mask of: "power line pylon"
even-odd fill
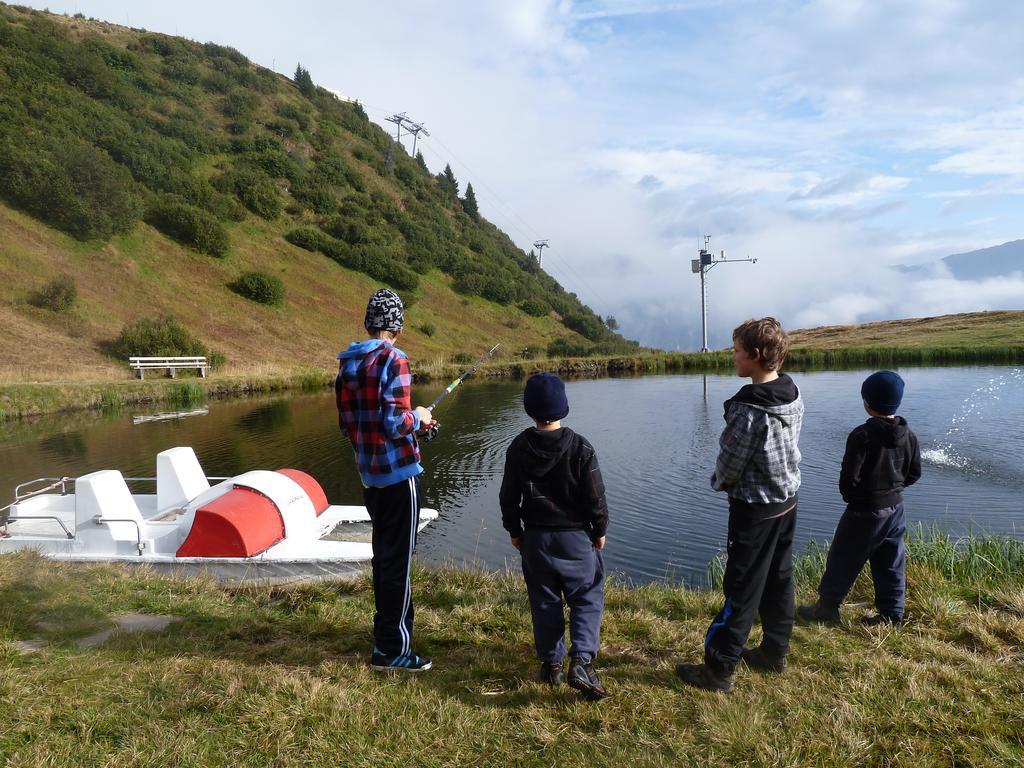
[[[533,247],[537,249],[537,256],[538,266],[542,265],[541,264],[542,256],[542,252],[545,247],[549,247],[549,244],[547,240],[538,240],[533,243]]]
[[[386,121],[394,123],[396,126],[396,141],[401,144],[401,131],[403,122],[409,120],[403,111],[402,113],[397,113],[385,118]]]
[[[411,156],[415,158],[416,154],[416,147],[418,136],[422,131],[424,136],[430,137],[429,132],[422,123],[414,122],[407,120],[406,129],[407,133],[411,133],[413,135],[414,139]]]
[[[705,234],[704,241],[704,247],[699,250],[698,258],[691,260],[691,267],[693,274],[700,274],[701,286],[702,340],[701,352],[706,353],[710,351],[708,347],[707,318],[707,303],[706,274],[716,265],[726,263],[746,262],[757,263],[757,258],[727,259],[724,255],[724,249],[717,259],[709,250],[710,236]]]

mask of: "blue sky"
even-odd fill
[[[792,327],[985,309],[1024,307],[1024,277],[959,282],[939,268],[907,277],[892,268],[1024,237],[1024,3],[941,0],[789,0],[746,2],[626,0],[479,2],[456,0],[435,6],[412,2],[178,2],[170,4],[79,0],[47,4],[50,9],[232,45],[259,63],[289,74],[300,60],[317,82],[363,102],[374,120],[400,110],[425,123],[433,135],[420,145],[435,170],[450,162],[461,182],[472,181],[484,213],[526,249],[535,238],[549,238],[544,267],[602,314],[615,314],[629,336],[667,348],[699,346],[699,285],[688,266],[704,233],[729,256],[757,256],[758,264],[717,267],[710,281],[712,342],[726,346],[731,328],[749,316],[773,314]]]

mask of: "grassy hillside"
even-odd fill
[[[830,326],[798,330],[792,333],[793,349],[825,349],[895,347],[912,349],[929,348],[997,349],[1024,345],[1024,311],[990,311],[931,317],[873,322],[861,324]]]
[[[459,181],[443,174],[436,177],[368,119],[359,105],[340,101],[297,68],[296,82],[251,64],[234,49],[0,4],[0,324],[0,381],[124,378],[127,368],[110,347],[126,323],[173,314],[209,350],[224,358],[228,371],[295,371],[310,365],[329,367],[336,349],[361,332],[362,312],[369,292],[385,283],[399,290],[410,306],[403,345],[419,360],[436,361],[502,344],[507,354],[545,352],[550,345],[569,353],[633,348],[603,326],[600,320],[459,196]],[[283,282],[284,302],[265,306],[231,290],[246,272],[259,272]],[[69,275],[78,295],[69,307],[56,310],[38,296],[59,275]]]
[[[975,539],[955,545],[942,536],[909,541],[907,623],[902,629],[864,628],[858,621],[873,596],[866,574],[858,581],[840,627],[796,626],[788,672],[780,677],[740,668],[735,693],[725,695],[686,689],[673,678],[674,663],[699,659],[705,630],[721,601],[720,592],[688,590],[664,583],[632,588],[614,581],[608,586],[598,666],[612,697],[593,705],[565,687],[552,691],[536,682],[527,599],[520,575],[461,570],[415,571],[416,649],[435,661],[435,669],[417,677],[382,677],[368,669],[373,603],[370,580],[280,588],[261,586],[223,588],[204,580],[170,580],[109,565],[75,569],[29,553],[0,556],[0,713],[0,763],[12,766],[337,766],[341,755],[350,766],[907,766],[1020,766],[1024,760],[1021,699],[1024,694],[1024,545],[1013,540]],[[81,647],[79,640],[114,626],[113,618],[130,612],[172,615],[179,620],[163,632],[117,635],[97,647]],[[799,599],[811,600],[824,559],[817,553],[797,563]],[[25,641],[37,643],[34,653],[14,650]]]

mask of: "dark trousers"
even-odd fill
[[[377,651],[389,657],[410,653],[414,613],[412,601],[410,573],[412,557],[416,542],[420,505],[420,477],[416,476],[390,486],[364,488],[364,500],[372,522],[372,573],[375,599],[374,640]]]
[[[782,657],[787,654],[794,621],[795,599],[792,562],[792,551],[796,512],[796,508],[781,516],[766,520],[757,519],[748,512],[729,510],[727,560],[723,584],[725,604],[708,629],[705,640],[705,663],[720,673],[732,673],[739,661],[756,615],[760,615],[764,636],[762,644],[768,655]]]
[[[563,597],[570,610],[571,655],[593,659],[598,652],[604,592],[604,570],[602,553],[596,549],[585,531],[550,531],[531,529],[524,532],[521,546],[522,566],[530,603],[536,651],[540,661],[560,663],[566,654]]]
[[[904,540],[906,529],[904,505],[901,503],[875,512],[855,512],[847,508],[839,522],[828,553],[826,568],[818,590],[822,606],[831,608],[839,606],[846,597],[865,563],[870,562],[875,594],[875,604],[880,614],[896,619],[903,619],[905,592],[905,549]]]

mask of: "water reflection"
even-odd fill
[[[567,388],[571,411],[565,423],[585,435],[596,447],[608,490],[611,520],[606,560],[609,567],[637,581],[666,578],[700,579],[710,559],[725,545],[726,501],[708,487],[722,422],[722,404],[743,382],[730,376],[696,375],[569,381]],[[17,482],[44,475],[78,475],[101,468],[116,468],[131,476],[153,476],[156,452],[177,445],[193,445],[208,475],[229,475],[256,468],[299,467],[319,479],[332,502],[361,504],[362,492],[348,441],[340,434],[332,393],[211,403],[206,417],[132,424],[132,413],[105,417],[77,415],[0,426],[0,496],[5,504]],[[1019,534],[1024,530],[1024,475],[1019,458],[1024,452],[1024,375],[1017,369],[1002,368],[906,369],[907,393],[903,411],[929,453],[923,480],[906,494],[910,521],[938,522],[956,533],[970,529]],[[441,518],[421,534],[419,556],[430,563],[475,560],[493,568],[518,563],[500,522],[497,498],[507,444],[530,423],[521,408],[521,382],[475,382],[459,389],[436,410],[443,427],[435,441],[423,446],[425,502],[441,511]],[[798,541],[830,538],[843,507],[837,489],[839,465],[848,432],[865,418],[858,393],[865,371],[794,374],[807,407],[801,446],[804,458]],[[441,387],[416,387],[416,402],[429,402]],[[957,456],[961,463],[944,462],[938,451]]]

